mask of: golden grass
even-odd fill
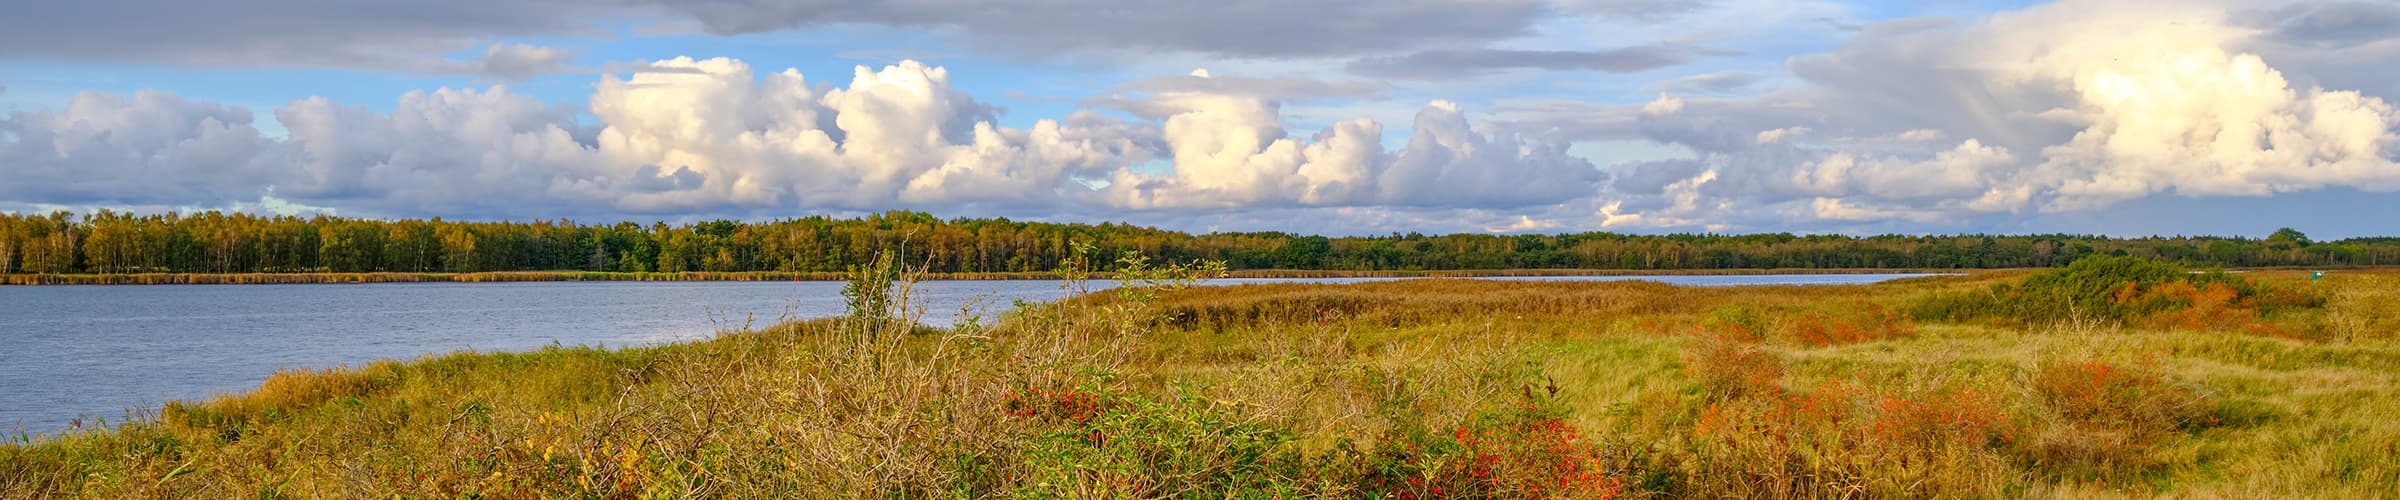
[[[2326,294],[2324,309],[2267,319],[2312,336],[2286,337],[2210,326],[2067,323],[2026,327],[1910,322],[1888,312],[1922,296],[2015,279],[2009,271],[1862,286],[1693,288],[1643,283],[1562,283],[1419,280],[1341,285],[1245,285],[1164,291],[1148,303],[1105,292],[1025,309],[995,323],[935,331],[900,321],[867,325],[828,320],[780,325],[694,343],[620,350],[553,348],[527,353],[457,354],[350,369],[282,372],[252,393],[170,405],[158,418],[0,447],[0,496],[188,497],[281,496],[1181,497],[1584,498],[1607,496],[2178,496],[2191,497],[2392,496],[2400,475],[2400,334],[2400,291],[2391,272],[2338,273],[2313,283],[2297,272],[2250,273],[2265,281]]]
[[[846,279],[847,274],[838,272],[634,272],[548,271],[510,271],[504,272],[448,273],[170,273],[100,274],[0,274],[0,285],[171,285],[194,284],[318,284],[451,282],[470,283],[581,281],[838,281]],[[930,273],[926,279],[957,280],[1001,280],[1056,279],[1056,273],[1016,272]]]
[[[850,277],[846,272],[798,272],[772,271],[705,272],[504,271],[500,272],[446,273],[373,272],[369,273],[313,272],[270,273],[136,273],[114,274],[0,274],[0,285],[163,285],[186,284],[319,284],[449,282],[480,283],[513,282],[586,281],[840,281]],[[1429,278],[1594,276],[1741,275],[1784,274],[1840,274],[1950,272],[1942,270],[1870,269],[1724,269],[1627,271],[1623,270],[1533,269],[1399,271],[1296,270],[1258,269],[1231,271],[1226,277],[1269,279],[1310,278]],[[956,272],[952,273],[922,273],[923,280],[1049,280],[1061,278],[1056,272]]]

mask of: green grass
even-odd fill
[[[1683,288],[1653,284],[1419,280],[1342,285],[1171,286],[1173,270],[1144,272],[1165,286],[1138,293],[1104,292],[1026,308],[987,324],[922,329],[910,309],[782,325],[685,344],[613,350],[556,347],[528,353],[462,353],[348,369],[279,373],[255,392],[169,405],[156,418],[0,446],[0,497],[430,496],[435,497],[776,497],[1585,498],[1612,496],[2025,496],[2392,497],[2400,474],[2400,331],[2400,291],[2391,272],[2338,273],[2313,283],[2296,273],[2247,273],[2248,281],[2323,299],[2286,310],[2232,309],[2241,322],[1913,320],[1894,311],[2007,282],[2021,287],[2028,273],[1993,273],[1842,287]],[[905,279],[886,290],[907,305]]]

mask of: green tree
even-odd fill
[[[2301,232],[2288,227],[2284,227],[2277,230],[2270,235],[2266,240],[2272,243],[2284,243],[2299,247],[2306,247],[2312,244],[2309,238]]]
[[[442,269],[448,272],[476,272],[481,270],[477,257],[477,246],[478,240],[475,233],[464,227],[456,226],[443,226],[438,230],[442,260]]]

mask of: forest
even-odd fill
[[[1132,225],[1029,222],[998,218],[939,218],[922,212],[896,211],[855,218],[809,217],[760,222],[722,220],[674,225],[663,223],[586,224],[565,220],[505,222],[274,216],[220,212],[137,214],[103,210],[89,213],[0,214],[0,274],[487,272],[548,270],[560,271],[657,272],[842,271],[864,263],[880,250],[893,249],[910,265],[940,273],[1026,272],[1056,269],[1080,241],[1107,252],[1130,250],[1169,261],[1222,260],[1232,269],[1392,270],[1602,269],[1619,270],[1733,269],[1945,269],[2051,267],[2096,254],[2142,257],[2199,267],[2372,266],[2400,263],[2400,238],[2382,237],[2319,242],[2288,228],[2262,238],[2195,236],[2120,238],[2086,235],[1898,235],[1692,234],[1636,235],[1601,232],[1544,235],[1418,234],[1331,237],[1268,232],[1193,234]]]

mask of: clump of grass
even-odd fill
[[[2272,332],[2272,328],[2249,321],[2282,312],[2323,307],[2326,299],[2286,287],[2271,286],[2218,270],[2194,272],[2176,264],[2131,257],[2097,255],[2080,259],[2066,267],[2033,273],[2014,283],[2003,283],[1979,290],[1939,292],[1910,304],[1909,313],[1918,320],[1950,322],[1982,322],[2009,325],[2025,325],[2098,320],[2113,323],[2151,326],[2168,325],[2196,328],[2227,328]]]
[[[1909,338],[1916,334],[1917,326],[1914,321],[1897,310],[1870,302],[1860,302],[1837,307],[1797,313],[1786,318],[1780,328],[1780,336],[1792,342],[1807,346],[1821,346],[1851,344],[1885,340]]]
[[[1781,359],[1755,342],[1746,341],[1740,333],[1705,332],[1695,337],[1684,359],[1687,375],[1696,380],[1706,393],[1719,398],[1737,398],[1751,395],[1779,393],[1778,384],[1785,371]]]
[[[1700,326],[1710,335],[1742,342],[1759,342],[1765,339],[1769,330],[1767,316],[1754,308],[1729,304],[1710,310]]]
[[[1660,466],[1681,473],[1672,493],[1691,496],[1757,495],[1811,496],[1833,492],[1897,495],[1915,491],[1942,491],[1990,495],[2004,491],[2011,477],[2000,446],[2013,438],[2019,425],[2004,411],[2000,397],[1970,389],[1939,389],[1913,393],[1874,389],[1843,380],[1827,380],[1813,386],[1771,391],[1753,391],[1739,397],[1708,400],[1693,420],[1687,449],[1668,455]]]
[[[2390,276],[2357,274],[2334,277],[2328,285],[2334,290],[2328,300],[2326,308],[2327,338],[2344,341],[2370,341],[2400,338],[2400,292],[2400,280]]]
[[[1230,411],[1186,390],[1164,401],[1092,385],[1013,401],[1008,417],[1029,420],[1036,431],[1015,460],[1027,476],[1007,492],[1010,496],[1052,498],[1237,496],[1291,494],[1309,475],[1309,464],[1294,443],[1298,437],[1290,431],[1237,411]]]
[[[2171,379],[2155,367],[2095,360],[2063,361],[2045,361],[2029,375],[2028,384],[2052,419],[2025,451],[2028,459],[2045,468],[2072,472],[2147,467],[2156,462],[2147,452],[2174,435],[2218,425],[2218,405],[2199,390]]]

